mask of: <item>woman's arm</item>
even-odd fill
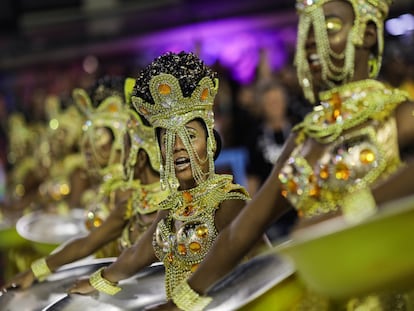
[[[110,265],[103,271],[102,276],[109,281],[115,283],[132,276],[143,268],[157,261],[152,244],[154,233],[158,223],[161,219],[165,218],[169,211],[159,211],[156,219],[138,241],[131,247],[123,251],[116,261]]]
[[[406,154],[406,166],[401,167],[399,170],[385,180],[374,186],[372,192],[376,202],[380,205],[388,201],[397,199],[409,195],[414,194],[414,188],[411,183],[414,175],[414,154]],[[414,153],[414,102],[406,102],[397,107],[396,115],[398,134],[398,139],[400,150],[408,150]]]
[[[287,202],[280,194],[280,184],[278,178],[278,174],[281,168],[291,153],[295,145],[294,138],[292,135],[287,142],[283,152],[266,181],[259,191],[247,205],[242,210],[230,225],[225,228],[220,233],[214,245],[196,271],[188,280],[189,285],[198,293],[205,294],[210,287],[232,270],[249,251],[261,237],[270,224],[284,214],[290,206]]]

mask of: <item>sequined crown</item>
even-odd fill
[[[94,126],[105,126],[115,130],[125,127],[129,117],[128,111],[124,108],[125,106],[121,97],[116,95],[110,96],[106,98],[102,101],[97,108],[93,108],[92,102],[87,92],[83,89],[78,88],[73,90],[73,97],[77,106],[85,115]]]
[[[153,77],[150,81],[149,88],[154,104],[148,103],[141,98],[136,96],[132,96],[131,100],[136,110],[140,113],[155,127],[162,127],[172,129],[183,125],[183,122],[187,122],[198,117],[202,118],[210,129],[214,126],[213,108],[214,98],[217,93],[218,87],[218,78],[214,82],[208,77],[202,78],[195,89],[189,97],[184,97],[178,81],[173,75],[163,73]]]

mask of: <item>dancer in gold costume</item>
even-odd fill
[[[214,158],[219,152],[218,140],[214,134],[213,101],[218,89],[218,81],[214,72],[192,53],[182,52],[178,54],[167,53],[154,60],[141,74],[136,81],[132,98],[132,103],[139,113],[145,116],[156,129],[162,156],[162,164],[160,172],[162,185],[170,190],[170,195],[161,205],[161,210],[156,220],[138,243],[121,254],[117,261],[106,268],[95,273],[87,280],[79,280],[71,292],[88,293],[94,288],[109,294],[116,294],[121,288],[116,282],[131,276],[141,269],[158,260],[164,263],[166,274],[165,279],[166,295],[170,297],[180,281],[185,279],[195,271],[214,241],[219,232],[223,230],[238,213],[249,197],[244,188],[232,182],[232,175],[216,174],[214,167]]]
[[[152,222],[156,215],[158,205],[167,195],[167,191],[161,191],[159,175],[159,149],[156,142],[154,129],[144,121],[124,103],[124,94],[115,91],[113,85],[95,111],[92,105],[91,99],[83,89],[77,89],[73,92],[76,103],[88,118],[84,126],[83,151],[88,159],[89,167],[98,167],[108,175],[101,175],[106,178],[102,184],[96,200],[100,207],[106,203],[104,199],[109,196],[113,196],[113,210],[104,210],[109,214],[105,220],[98,218],[96,209],[89,211],[90,217],[87,222],[91,223],[90,232],[87,236],[73,240],[55,252],[46,257],[33,262],[30,269],[21,273],[7,283],[4,287],[16,287],[27,288],[36,280],[41,280],[61,266],[83,258],[94,253],[110,242],[118,239],[118,243],[121,249],[131,246],[140,236]],[[117,151],[126,154],[125,168],[118,166],[123,163],[115,161]],[[125,83],[125,97],[129,98],[132,87],[131,80],[127,79]],[[109,163],[116,163],[116,170],[108,170]],[[116,175],[108,176],[115,171],[120,172],[119,179]],[[109,81],[99,85],[109,87]],[[126,144],[125,138],[129,139]],[[116,148],[111,147],[118,144]]]
[[[360,220],[375,214],[378,205],[399,195],[412,193],[404,183],[408,180],[391,177],[395,173],[407,176],[399,150],[414,142],[414,103],[409,101],[408,94],[398,89],[390,89],[375,79],[380,68],[383,46],[383,23],[391,4],[389,0],[301,0],[296,2],[299,16],[298,39],[295,60],[299,79],[305,95],[315,106],[314,110],[294,129],[270,175],[258,193],[248,204],[230,226],[221,232],[212,248],[195,273],[186,282],[182,282],[172,294],[172,301],[163,306],[159,306],[156,310],[201,310],[208,302],[207,289],[236,266],[244,255],[271,223],[292,206],[296,208],[302,226],[335,216],[351,221]],[[338,304],[314,295],[308,295],[292,308],[307,310],[412,310],[411,302],[408,295],[392,294],[384,296],[375,295],[359,299],[352,299]],[[390,188],[386,196],[376,191],[378,185]],[[406,166],[412,172],[413,164]]]

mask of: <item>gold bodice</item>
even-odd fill
[[[299,125],[294,130],[298,132],[298,144],[280,172],[279,179],[282,184],[282,193],[298,211],[300,216],[311,217],[339,209],[345,195],[374,183],[395,170],[400,164],[397,130],[395,118],[393,112],[396,106],[408,98],[404,92],[389,89],[379,82],[371,80],[366,80],[348,84],[321,94],[322,103]],[[321,149],[317,162],[308,160],[310,140]]]
[[[228,175],[215,175],[195,188],[187,191],[178,191],[167,198],[161,205],[163,209],[169,209],[169,213],[167,217],[159,222],[154,237],[153,243],[156,256],[164,263],[166,272],[166,293],[169,298],[173,290],[182,280],[187,278],[197,267],[209,250],[216,238],[218,233],[215,224],[215,212],[223,201],[233,199],[244,200],[248,200],[249,196],[243,187],[232,183],[232,177]]]

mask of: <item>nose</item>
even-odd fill
[[[174,148],[175,153],[176,151],[180,151],[185,149],[184,145],[180,137],[178,136],[180,135],[176,135],[175,137]]]

